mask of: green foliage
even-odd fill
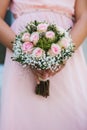
[[[37,31],[37,27],[36,26],[32,24],[33,25],[30,25],[26,27],[30,34]]]
[[[51,25],[48,26],[47,31],[52,31],[56,33],[57,33],[56,25],[51,24]]]
[[[41,37],[43,38],[40,38],[36,46],[36,47],[40,47],[42,49],[47,52],[50,48],[52,43],[53,43],[53,40],[48,39],[45,37]]]
[[[30,34],[37,31],[37,27],[39,23],[40,25],[40,22],[37,22],[36,20],[33,22],[29,22],[31,23],[27,25],[26,28]]]

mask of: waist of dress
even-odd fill
[[[60,14],[65,15],[71,19],[74,19],[74,9],[66,8],[68,7],[58,6],[47,6],[45,5],[41,6],[37,5],[39,6],[31,5],[32,6],[27,5],[29,6],[28,9],[25,5],[22,9],[20,6],[18,10],[17,7],[14,7],[12,10],[13,13],[15,18],[17,18],[22,15],[32,13],[45,12],[45,13],[47,12],[51,13],[49,12],[53,13],[57,13]]]

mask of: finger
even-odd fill
[[[43,70],[39,70],[33,69],[33,71],[39,76],[37,77],[42,77],[43,79],[44,75],[44,71]]]
[[[48,75],[47,70],[43,70],[41,71],[37,71],[39,76],[44,79],[48,78]]]
[[[49,71],[51,70],[37,70],[33,69],[37,72],[35,73],[38,73],[40,77],[44,78],[44,79],[49,77]]]
[[[38,85],[40,82],[39,77],[36,75],[35,74],[35,79]]]
[[[44,70],[42,74],[43,77],[46,78],[50,77],[50,72],[49,74],[50,70]]]
[[[51,76],[53,76],[58,73],[63,69],[65,65],[60,66],[62,67],[56,69],[56,71],[52,72]]]
[[[34,74],[36,80],[39,84],[39,79],[45,80],[45,79],[49,77],[47,76],[43,73],[43,74],[38,72],[38,71],[34,69],[35,70],[32,70]]]
[[[34,69],[32,69],[32,71],[34,75],[35,79],[38,85],[40,82],[38,76]]]

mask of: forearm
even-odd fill
[[[12,43],[11,43],[15,38],[15,34],[9,26],[0,18],[0,41],[3,45],[7,47],[11,50],[12,50]]]
[[[86,17],[85,15],[81,17],[75,24],[71,31],[71,36],[73,40],[73,41],[75,44],[76,49],[79,47],[87,36],[87,15]]]

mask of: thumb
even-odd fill
[[[37,84],[40,84],[40,81],[38,76],[37,75],[33,75],[35,76],[35,81],[36,79]]]

